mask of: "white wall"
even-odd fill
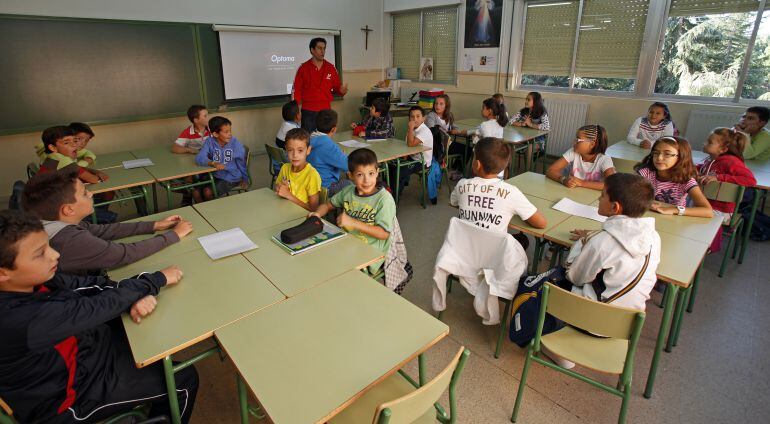
[[[381,69],[382,65],[381,44],[383,15],[382,0],[168,0],[1,0],[0,13],[65,17],[187,22],[309,28],[338,29],[342,31],[342,48],[343,70]],[[375,30],[369,34],[369,49],[365,50],[363,32],[359,29],[367,25]]]

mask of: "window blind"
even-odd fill
[[[548,3],[538,2],[531,2],[527,4],[522,66],[521,67],[521,74],[536,75],[569,76],[571,71],[572,55],[574,44],[578,13],[579,1],[566,1]]]
[[[644,36],[649,0],[586,0],[581,20],[575,71],[576,77],[599,78],[636,78],[640,53]]]
[[[456,64],[457,28],[457,8],[449,9],[436,9],[428,10],[423,13],[423,33],[422,57],[433,57],[433,79],[436,81],[447,82],[454,82],[455,78]]]
[[[756,0],[672,0],[669,17],[700,16],[713,14],[734,13],[748,12],[757,11],[760,2]]]
[[[401,77],[405,79],[412,79],[416,80],[418,77],[420,54],[420,30],[421,12],[413,13],[396,14],[392,15],[392,49],[393,55],[392,59],[393,67],[397,67],[401,69]]]

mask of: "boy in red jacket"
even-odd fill
[[[114,320],[128,311],[135,322],[152,312],[156,304],[155,297],[163,286],[177,284],[182,276],[181,270],[173,266],[157,272],[144,274],[117,282],[104,277],[77,277],[56,272],[59,254],[48,245],[48,237],[39,219],[28,213],[4,210],[0,214],[0,335],[0,396],[13,410],[13,417],[20,422],[70,423],[96,422],[143,404],[152,404],[151,416],[169,415],[164,374],[161,362],[139,370],[135,367],[122,325]],[[175,374],[182,421],[187,422],[191,414],[198,387],[198,377],[194,368],[188,367]]]
[[[348,90],[347,84],[342,85],[335,67],[329,62],[325,60],[326,40],[322,38],[313,38],[310,42],[309,47],[312,58],[298,67],[293,86],[293,98],[301,107],[301,113],[302,127],[312,133],[316,128],[316,116],[319,110],[331,109],[331,101],[335,92],[344,97]]]

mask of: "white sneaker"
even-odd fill
[[[557,365],[565,369],[571,369],[575,367],[575,363],[562,358],[548,349],[544,346],[541,346],[541,351],[547,356]]]

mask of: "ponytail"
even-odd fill
[[[750,140],[749,135],[744,132],[736,130],[732,128],[719,127],[714,129],[711,133],[719,135],[722,147],[726,148],[728,150],[723,154],[730,154],[735,156],[744,161],[743,155],[743,151]]]
[[[483,100],[483,106],[486,108],[491,110],[498,124],[502,127],[504,127],[508,124],[507,113],[505,105],[500,103],[492,97]]]

